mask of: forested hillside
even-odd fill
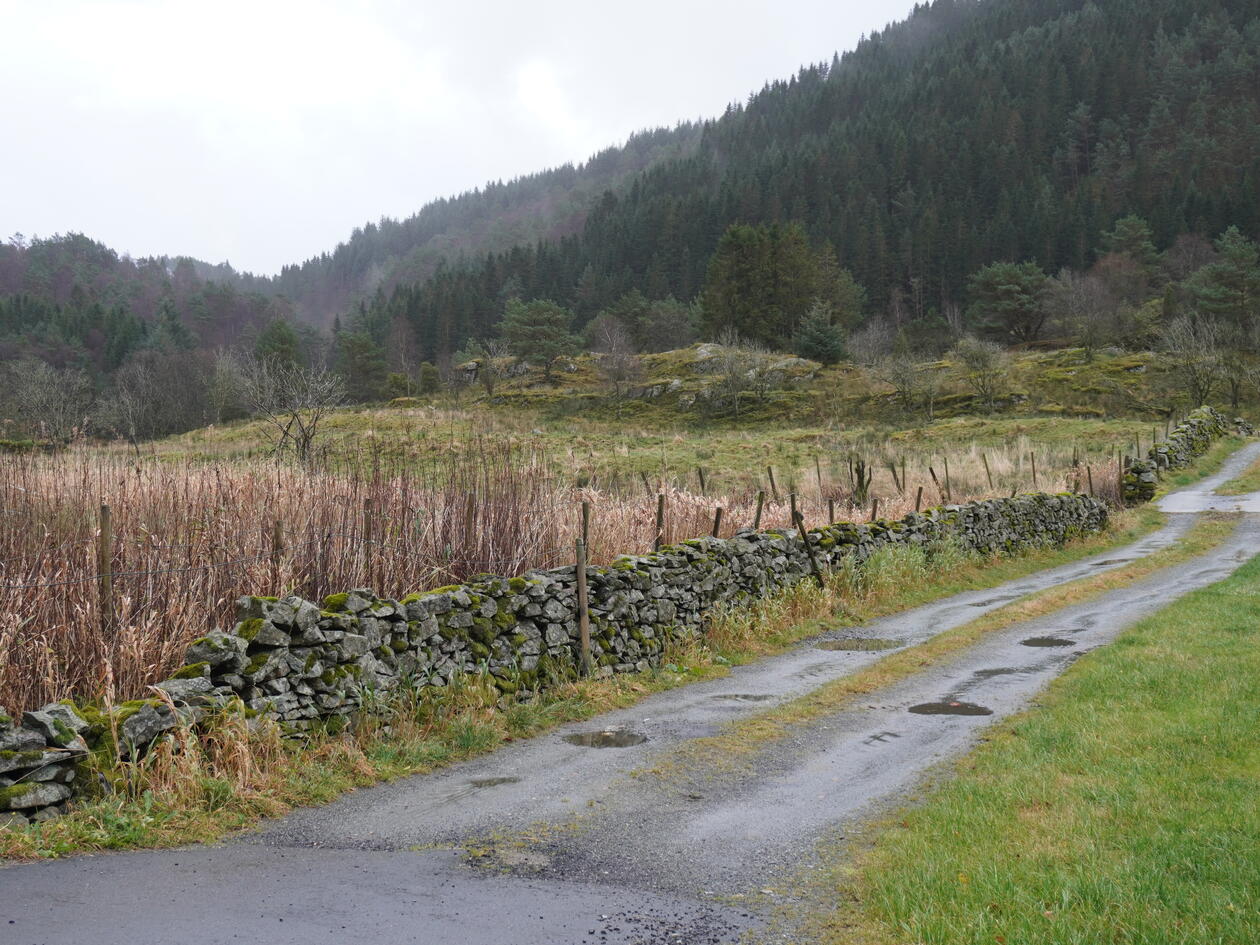
[[[1235,349],[1257,349],[1256,235],[1260,232],[1260,0],[934,0],[842,56],[771,84],[713,121],[639,134],[581,166],[551,170],[430,204],[408,220],[366,225],[335,250],[266,279],[185,258],[130,260],[81,235],[14,241],[0,247],[0,361],[29,356],[84,375],[82,386],[100,394],[135,361],[147,391],[162,377],[201,378],[202,392],[160,422],[128,425],[157,432],[231,414],[212,395],[219,348],[331,366],[345,377],[351,398],[368,400],[414,389],[422,365],[508,352],[545,364],[580,344],[642,352],[732,336],[823,360],[932,352],[974,332],[1007,344],[1045,341],[1149,347],[1177,317],[1217,316]]]
[[[1253,0],[936,0],[829,65],[807,68],[706,125],[696,154],[652,167],[622,195],[604,194],[579,235],[488,257],[478,264],[446,270],[428,283],[399,291],[387,304],[389,317],[405,316],[420,334],[423,357],[438,358],[467,334],[488,334],[501,314],[505,285],[526,297],[547,297],[573,307],[580,323],[633,288],[653,299],[691,299],[703,292],[712,255],[729,224],[797,222],[816,246],[826,245],[866,290],[870,310],[910,323],[967,303],[967,280],[980,267],[996,260],[1035,261],[1047,271],[1087,268],[1101,253],[1102,235],[1122,216],[1135,213],[1149,222],[1161,250],[1187,232],[1215,236],[1234,224],[1253,236],[1260,225],[1260,4]]]

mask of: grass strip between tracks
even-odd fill
[[[825,945],[1040,945],[1105,942],[1120,945],[1201,945],[1260,942],[1260,683],[1260,558],[1254,558],[1229,579],[1188,595],[1124,632],[1113,644],[1084,656],[1038,698],[1038,706],[997,725],[985,742],[958,765],[958,773],[916,807],[876,826],[858,852],[836,850],[810,884],[823,907],[803,929],[805,939]]]

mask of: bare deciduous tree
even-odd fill
[[[1183,316],[1171,321],[1162,331],[1162,345],[1168,356],[1168,368],[1191,396],[1195,406],[1208,403],[1223,374],[1220,329],[1212,320]]]
[[[963,380],[982,398],[987,408],[992,410],[998,393],[1005,381],[1009,371],[1009,356],[1000,344],[964,336],[952,350],[953,357],[958,362]]]
[[[602,315],[591,324],[589,335],[592,351],[598,354],[597,370],[605,383],[611,389],[620,409],[620,404],[627,386],[642,376],[642,369],[629,334],[620,320],[610,315]]]
[[[84,372],[73,368],[57,369],[35,358],[24,358],[5,366],[5,396],[12,419],[24,430],[30,434],[60,445],[66,444],[85,430],[94,401],[91,382]]]
[[[277,454],[291,447],[300,461],[307,461],[320,423],[330,411],[344,402],[346,395],[345,383],[335,374],[323,368],[307,368],[274,360],[248,359],[243,360],[244,394],[252,412],[272,425],[279,436],[273,449]]]

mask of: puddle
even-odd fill
[[[1068,647],[1076,645],[1072,641],[1052,636],[1039,636],[1026,639],[1021,641],[1022,645],[1033,647]]]
[[[749,694],[735,693],[733,694],[719,694],[711,697],[715,699],[740,701],[757,702],[762,702],[770,700],[775,696],[768,694]]]
[[[992,678],[997,676],[1013,674],[1022,674],[1027,671],[1010,667],[1000,667],[996,668],[989,668],[976,671],[972,674],[975,678],[982,679]]]
[[[605,730],[599,731],[579,733],[562,737],[565,742],[582,747],[597,748],[617,748],[634,746],[647,741],[647,737],[641,734],[626,730]]]
[[[1015,599],[1014,597],[996,597],[973,603],[970,606],[978,608],[988,607],[993,605],[1005,603]]]
[[[1133,559],[1129,558],[1123,558],[1119,559],[1109,559],[1093,563],[1091,567],[1100,567],[1117,565],[1126,563],[1130,563]]]
[[[949,701],[945,702],[925,703],[910,707],[908,711],[915,714],[932,715],[984,716],[993,714],[993,710],[986,707],[971,703],[956,701]]]
[[[506,777],[493,777],[473,779],[468,782],[470,786],[476,789],[488,788],[501,785],[519,783],[521,778],[508,776]]]
[[[822,641],[814,646],[818,649],[832,651],[874,651],[891,649],[901,645],[901,641],[881,638],[840,638]]]

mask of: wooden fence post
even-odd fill
[[[98,607],[102,632],[107,634],[106,639],[112,639],[112,634],[115,627],[115,617],[113,593],[112,550],[113,543],[111,511],[109,504],[101,504],[100,509],[100,533],[98,543]]]
[[[824,488],[819,457],[815,453],[814,460],[820,495],[822,494]]]
[[[797,497],[796,492],[791,492],[789,495],[790,511],[790,519],[794,522],[798,516]]]
[[[825,582],[816,559],[813,547],[809,540],[801,514],[796,510],[793,520],[804,546],[813,576],[820,589],[825,587]]]
[[[765,496],[764,490],[759,490],[757,494],[756,508],[753,526],[753,531],[759,531],[761,526],[761,521]]]
[[[944,465],[945,487],[945,492],[949,502],[952,502],[952,488],[949,469],[948,457],[944,455],[943,459]]]
[[[835,500],[829,497],[828,502],[828,524],[833,524],[836,522],[835,509]]]
[[[283,542],[283,525],[281,520],[277,519],[273,522],[272,539],[272,552],[273,586],[276,591],[280,591],[280,570],[284,547]]]
[[[923,493],[923,486],[918,486],[915,504],[915,512],[920,512]]]
[[[767,471],[769,483],[770,484],[772,496],[776,501],[778,497],[777,490],[777,486],[775,480],[773,466],[767,466]]]
[[[373,533],[372,506],[370,498],[365,497],[363,503],[363,555],[367,586],[375,589],[373,570],[373,559],[372,555]]]
[[[581,537],[585,547],[589,548],[589,530],[591,513],[590,506],[590,502],[584,500],[581,504],[581,511],[582,515],[581,524]]]
[[[1030,451],[1030,458],[1032,477],[1034,490],[1038,488],[1036,464],[1035,459],[1035,451]]]
[[[640,475],[646,491],[649,496],[651,495],[653,491],[646,472],[641,470]]]
[[[1095,494],[1092,476],[1092,464],[1086,464],[1086,470],[1089,492],[1089,494],[1092,498]]]
[[[872,504],[870,521],[874,522],[877,518],[878,506],[878,497],[873,497]]]
[[[582,676],[590,676],[592,664],[589,619],[589,610],[587,580],[587,550],[585,541],[578,539],[576,543],[576,570],[580,647],[580,667]]]
[[[714,520],[711,535],[711,537],[718,538],[723,515],[723,511],[722,507],[717,507],[715,510]]]
[[[985,470],[989,489],[992,491],[994,487],[993,480],[988,460],[987,459],[987,454],[982,453],[982,460]]]
[[[707,486],[705,474],[702,467],[697,467],[697,472],[701,495],[707,494]]]
[[[654,542],[654,551],[659,551],[663,541],[663,532],[665,508],[665,497],[664,493],[658,493],[657,500],[656,523],[656,530]]]

